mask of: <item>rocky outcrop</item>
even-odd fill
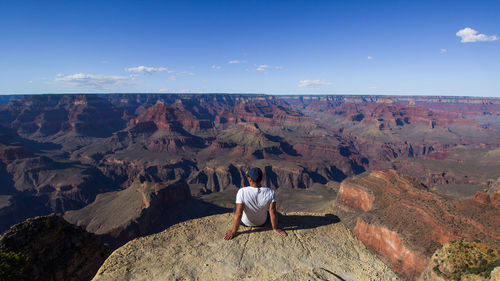
[[[500,280],[500,256],[497,250],[493,249],[478,241],[470,242],[463,240],[456,240],[446,244],[440,249],[435,252],[430,260],[431,261],[417,281],[437,281],[456,280],[463,281],[467,280],[482,281],[495,281]]]
[[[224,233],[229,229],[233,218],[233,214],[225,214],[207,217],[178,224],[160,233],[131,241],[114,252],[101,267],[93,280],[244,280],[398,280],[397,276],[384,264],[368,251],[333,215],[321,214],[294,213],[280,216],[279,223],[288,233],[288,237],[281,237],[268,228],[251,228],[241,227],[239,235],[229,241],[223,240]]]
[[[477,202],[478,199],[453,200],[442,197],[431,192],[425,187],[410,177],[405,176],[393,170],[386,171],[375,171],[346,179],[341,184],[334,206],[339,215],[359,239],[389,264],[393,270],[408,280],[415,280],[426,267],[428,259],[439,246],[456,239],[461,238],[473,239],[478,238],[491,247],[498,248],[500,239],[497,230],[500,226],[500,211],[490,203],[484,202]]]
[[[349,183],[342,183],[339,190],[339,193],[336,200],[340,203],[346,205],[356,208],[358,208],[366,212],[372,209],[374,199],[374,195],[371,190],[362,186],[358,185],[354,186]]]
[[[483,199],[483,203],[487,203],[490,202],[495,208],[500,209],[500,178],[498,178],[491,186],[487,191],[487,199],[484,194],[484,190],[481,195],[476,195],[474,198],[479,197]]]
[[[88,280],[93,276],[110,252],[109,248],[98,241],[95,235],[89,233],[80,228],[70,224],[58,215],[50,215],[48,216],[32,218],[14,226],[4,233],[0,238],[0,249],[5,252],[14,253],[26,260],[26,268],[20,271],[20,280],[45,280],[49,281],[62,280]]]
[[[155,229],[167,226],[173,222],[168,213],[177,205],[191,198],[190,190],[188,184],[183,180],[175,180],[167,182],[157,183],[147,182],[143,177],[139,176],[140,177],[124,190],[100,194],[93,203],[79,210],[66,212],[64,218],[73,224],[84,227],[89,232],[104,236],[115,246],[122,244],[134,238],[152,233]]]
[[[173,180],[177,178],[186,178],[193,174],[198,169],[195,162],[185,159],[175,159],[171,161],[167,161],[166,159],[157,159],[153,162],[149,162],[132,159],[117,159],[112,156],[103,158],[98,168],[104,175],[112,180],[116,184],[127,188],[138,176],[143,176],[148,182],[165,182]]]
[[[250,168],[248,164],[234,163],[227,166],[213,166],[209,163],[198,172],[191,177],[189,183],[194,184],[204,184],[206,193],[221,191],[233,186],[239,187],[248,186],[248,181],[245,172]],[[263,182],[266,186],[277,189],[282,188],[290,189],[297,188],[305,188],[311,186],[316,178],[314,178],[315,174],[307,169],[298,165],[292,165],[287,163],[280,166],[278,163],[263,161],[255,161],[253,166],[260,167],[264,173]],[[326,178],[323,183],[327,183]]]

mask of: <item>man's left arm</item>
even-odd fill
[[[283,230],[278,228],[278,218],[276,208],[276,202],[271,202],[269,206],[269,210],[273,231],[281,236],[285,237],[288,234]]]

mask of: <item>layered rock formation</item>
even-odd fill
[[[94,202],[79,210],[66,212],[64,218],[74,224],[83,227],[89,232],[99,235],[105,236],[114,245],[120,245],[134,238],[152,233],[158,229],[163,229],[175,222],[177,218],[168,212],[178,212],[174,208],[191,198],[190,190],[188,184],[183,180],[174,180],[169,182],[155,183],[148,182],[141,176],[124,190],[99,194]]]
[[[52,212],[63,212],[67,210],[80,208],[93,201],[97,194],[108,191],[115,190],[116,186],[95,167],[46,155],[44,151],[57,150],[61,147],[55,144],[35,141],[19,136],[15,130],[0,126],[0,194],[2,201],[0,205],[0,232],[19,222],[31,217],[48,214]]]
[[[0,105],[0,178],[5,184],[0,187],[0,231],[30,216],[79,209],[93,202],[97,194],[125,189],[141,174],[149,182],[163,182],[182,178],[195,188],[192,194],[201,196],[246,185],[245,172],[251,165],[264,169],[266,185],[285,192],[307,189],[316,184],[338,183],[347,177],[375,169],[395,169],[415,177],[435,192],[456,198],[471,197],[478,191],[490,188],[499,176],[500,164],[500,112],[498,99],[449,97],[347,96],[290,96],[203,94],[198,95],[180,94],[112,94],[108,95],[38,95],[1,99],[10,102]],[[495,199],[488,193],[488,197],[478,193],[477,203]]]
[[[26,266],[24,269],[17,271],[19,280],[73,280],[78,281],[88,280],[93,276],[110,252],[109,248],[99,242],[96,237],[80,228],[67,223],[61,216],[55,215],[27,219],[25,222],[15,225],[0,237],[0,249],[6,252],[15,253],[26,260]]]
[[[455,200],[442,197],[431,192],[424,186],[410,177],[404,176],[393,170],[387,171],[374,171],[342,181],[334,206],[343,220],[360,240],[375,252],[399,274],[409,280],[415,280],[428,264],[428,259],[439,246],[457,238],[479,239],[494,248],[499,248],[500,210],[490,203],[479,202],[475,199]]]
[[[400,280],[397,276],[384,264],[368,251],[333,215],[321,214],[294,213],[279,217],[280,224],[288,233],[287,237],[277,236],[272,230],[264,228],[241,228],[239,235],[229,241],[222,240],[225,231],[230,228],[233,214],[226,214],[206,217],[175,225],[163,232],[131,241],[114,252],[101,267],[93,280],[276,280]]]

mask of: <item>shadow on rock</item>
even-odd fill
[[[278,217],[279,221],[279,225],[285,230],[293,230],[308,229],[315,228],[321,226],[338,223],[341,220],[335,215],[331,214],[327,214],[323,216],[305,215],[281,215],[281,213]]]
[[[137,218],[132,222],[118,230],[120,234],[110,233],[99,235],[99,239],[110,246],[113,250],[118,248],[133,239],[161,232],[173,225],[181,222],[213,215],[227,213],[233,211],[229,208],[226,208],[215,205],[196,198],[191,198],[187,200],[179,202],[169,208],[162,210],[162,214],[153,221],[144,217]]]
[[[337,223],[341,221],[338,216],[332,214],[318,215],[306,215],[294,214],[288,215],[278,214],[278,224],[280,228],[286,231],[289,231],[305,229],[312,229],[318,227]],[[262,227],[254,227],[250,229],[239,232],[238,234],[255,233],[263,231],[269,231],[272,227],[269,221]]]

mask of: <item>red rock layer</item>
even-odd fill
[[[367,246],[380,253],[386,253],[387,256],[392,263],[392,268],[394,271],[399,273],[404,272],[408,278],[414,280],[419,276],[419,272],[423,271],[427,265],[428,262],[426,257],[420,253],[413,251],[407,247],[403,241],[397,233],[388,229],[387,227],[369,224],[364,222],[362,218],[358,218],[354,232],[355,235]]]
[[[457,238],[478,239],[491,246],[498,248],[500,244],[500,235],[497,230],[500,229],[500,210],[496,208],[488,194],[480,193],[472,199],[462,200],[454,200],[441,197],[428,191],[420,184],[411,178],[400,174],[393,170],[387,171],[376,171],[345,180],[341,185],[334,207],[339,211],[339,215],[347,220],[346,223],[352,227],[356,236],[392,266],[397,273],[409,280],[415,280],[426,266],[427,260],[439,246]]]
[[[368,211],[372,209],[374,199],[374,195],[370,191],[370,190],[365,188],[361,186],[353,186],[345,183],[341,183],[339,193],[337,198],[337,202],[341,202],[342,204],[351,206],[352,207],[358,208],[364,211]]]

